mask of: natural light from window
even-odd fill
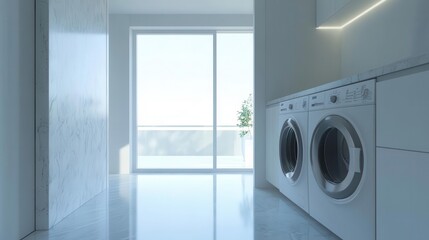
[[[243,102],[249,99],[251,106],[253,89],[253,34],[248,32],[221,32],[217,33],[183,33],[137,34],[136,39],[136,80],[137,148],[137,169],[200,169],[229,168],[244,169],[253,167],[253,142],[251,127],[243,128],[237,127],[238,121],[237,112],[241,110]],[[213,134],[214,112],[217,116],[216,144],[213,144]],[[214,83],[216,83],[217,94],[214,99]],[[244,137],[239,136],[241,131],[248,132]]]

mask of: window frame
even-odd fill
[[[130,110],[129,120],[130,127],[129,131],[130,141],[130,172],[133,173],[248,173],[254,171],[254,167],[250,168],[218,168],[217,163],[217,33],[250,33],[254,34],[253,27],[185,27],[130,27],[129,34],[130,43],[129,56],[130,67],[129,70],[129,90],[130,96],[129,100]],[[137,88],[136,70],[137,36],[140,35],[149,35],[153,34],[162,35],[162,34],[169,35],[179,34],[182,35],[211,35],[213,39],[213,122],[213,149],[212,168],[182,168],[178,169],[174,168],[169,169],[161,168],[145,169],[137,168]]]

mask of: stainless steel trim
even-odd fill
[[[303,145],[301,132],[297,123],[294,119],[290,118],[285,121],[282,127],[280,135],[279,146],[279,153],[280,165],[284,176],[292,182],[296,182],[300,175],[302,169],[303,161]],[[283,146],[289,146],[288,142],[284,143],[284,141],[288,141],[288,136],[293,133],[297,144],[297,155],[296,162],[295,166],[291,166],[290,160],[286,152],[291,149],[283,149]]]
[[[314,176],[317,183],[322,191],[329,196],[336,199],[344,199],[352,195],[356,190],[361,180],[363,172],[364,162],[364,157],[362,153],[362,145],[358,135],[351,123],[341,116],[334,115],[330,115],[321,120],[315,129],[311,141],[310,160]],[[337,129],[344,137],[349,148],[350,159],[348,172],[345,178],[339,183],[334,182],[326,178],[322,171],[320,155],[319,157],[321,143],[326,132],[332,129]]]

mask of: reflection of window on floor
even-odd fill
[[[136,239],[142,239],[146,236],[155,236],[160,239],[253,239],[253,174],[238,175],[234,174],[221,174],[207,175],[203,174],[187,175],[178,174],[166,175],[138,175],[136,181],[136,191],[131,192],[137,196],[130,197],[134,207],[135,219],[131,218],[135,227]],[[189,229],[189,231],[182,230]]]
[[[253,34],[249,32],[214,32],[212,33],[142,33],[136,35],[136,67],[137,155],[137,169],[197,169],[230,168],[241,169],[253,167],[253,147],[251,127],[238,128],[237,124],[251,125],[252,114],[253,72]],[[214,116],[216,116],[216,132],[214,132]],[[240,132],[249,132],[241,137]],[[215,133],[217,144],[213,143]],[[238,113],[242,113],[240,123]]]

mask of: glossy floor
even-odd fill
[[[137,239],[172,240],[176,239],[197,240],[230,240],[265,239],[269,240],[284,239],[288,240],[339,239],[275,190],[253,189],[253,174],[212,174],[200,175],[196,174],[186,175],[175,175],[115,175],[110,177],[109,189],[88,202],[50,230],[35,232],[24,240],[59,239]]]

